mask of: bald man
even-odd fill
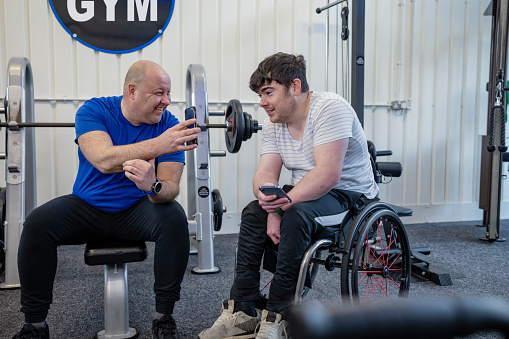
[[[178,119],[165,109],[170,104],[171,81],[169,75],[158,65],[149,61],[138,61],[131,66],[126,75],[123,90],[123,96],[94,98],[86,102],[78,109],[75,120],[76,142],[78,146],[79,167],[72,194],[59,197],[35,209],[26,219],[19,246],[18,265],[21,287],[21,310],[25,316],[25,323],[22,329],[14,338],[49,338],[49,330],[46,319],[52,300],[52,290],[57,264],[57,246],[62,245],[74,245],[102,239],[142,240],[155,242],[154,265],[156,309],[152,326],[153,338],[178,338],[178,332],[172,315],[175,303],[180,297],[180,286],[187,266],[189,247],[187,218],[183,209],[175,200],[179,192],[179,186],[185,159],[184,152],[196,147],[185,143],[196,138],[200,128],[188,129],[189,125],[195,123],[195,119],[179,123]]]

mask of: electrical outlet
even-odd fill
[[[394,110],[403,110],[408,108],[408,106],[407,101],[392,101],[391,104],[391,109]]]

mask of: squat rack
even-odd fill
[[[33,129],[18,128],[14,126],[6,129],[6,146],[5,163],[6,187],[2,194],[0,220],[5,212],[5,222],[0,227],[4,232],[5,237],[3,247],[5,251],[5,282],[0,285],[0,289],[20,288],[17,264],[17,255],[22,228],[26,216],[36,207],[35,144],[35,133]],[[34,120],[34,95],[32,69],[30,63],[27,58],[10,58],[8,65],[7,86],[5,101],[5,106],[8,110],[9,121],[20,123]],[[5,109],[0,110],[5,113]]]

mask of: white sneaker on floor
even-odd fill
[[[282,315],[271,311],[263,310],[261,320],[256,331],[256,339],[272,339],[289,338],[286,330],[287,322],[282,319]]]
[[[221,314],[211,327],[201,332],[198,336],[201,339],[225,339],[229,338],[242,339],[254,338],[255,336],[254,332],[259,322],[258,317],[252,317],[240,311],[234,313],[234,300],[224,300],[222,306]]]

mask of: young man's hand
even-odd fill
[[[264,194],[260,191],[258,191],[258,200],[259,204],[265,211],[269,213],[273,213],[284,205],[288,204],[289,200],[285,197],[281,198],[277,198],[277,196],[275,195],[266,195]],[[266,186],[272,186],[275,184],[271,183],[267,183],[263,185]]]
[[[267,223],[267,235],[270,237],[274,244],[279,244],[280,240],[280,230],[281,216],[275,213],[270,213],[268,214]]]

